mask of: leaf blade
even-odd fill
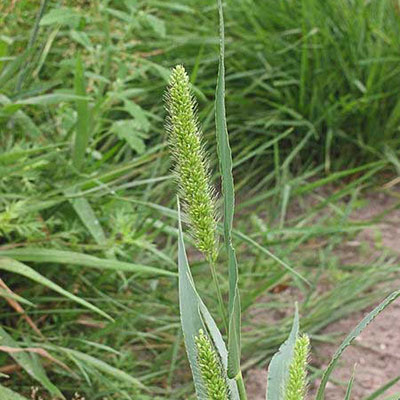
[[[196,290],[186,255],[182,229],[180,211],[178,206],[178,258],[179,280],[179,297],[181,317],[181,322],[186,350],[191,368],[196,391],[199,400],[207,400],[208,398],[203,386],[201,375],[197,362],[195,338],[198,334],[200,329],[209,332],[224,367],[227,368],[228,364],[228,353],[221,334],[218,329],[216,324],[208,310],[198,294]],[[228,379],[228,384],[231,390],[232,400],[239,400],[239,396],[236,383],[233,379]]]
[[[270,363],[268,371],[268,380],[266,398],[268,400],[281,400],[284,394],[287,381],[289,374],[289,367],[293,357],[295,345],[299,330],[299,318],[297,304],[296,305],[295,314],[291,331],[288,338],[281,346],[278,351],[273,357]]]
[[[47,389],[52,396],[60,397],[64,399],[64,397],[60,391],[49,379],[44,369],[35,354],[29,354],[23,351],[16,353],[12,353],[8,354],[15,360],[15,362],[19,365],[33,378],[39,382],[43,387]],[[0,326],[0,344],[16,348],[20,348],[17,342]],[[1,393],[1,385],[0,387],[0,395]],[[9,397],[3,397],[7,399]]]
[[[77,265],[104,270],[112,270],[136,273],[144,273],[164,276],[177,277],[176,273],[158,268],[140,264],[136,264],[120,261],[113,259],[103,259],[90,255],[69,251],[26,247],[26,248],[4,250],[0,250],[0,256],[6,256],[21,261],[33,262],[54,263]]]
[[[98,314],[112,321],[113,321],[112,317],[97,307],[83,299],[69,292],[37,272],[30,267],[20,262],[10,258],[1,257],[0,260],[0,269],[21,275],[51,289],[56,292],[76,302]]]
[[[316,397],[316,400],[323,400],[324,396],[325,388],[330,376],[334,369],[340,357],[346,348],[351,345],[354,340],[381,312],[400,296],[400,290],[399,290],[392,293],[382,302],[362,319],[362,320],[350,333],[344,340],[335,353],[327,368],[324,372]]]
[[[225,245],[228,256],[229,284],[229,310],[228,317],[229,321],[228,338],[228,378],[235,378],[240,372],[241,336],[240,327],[241,323],[240,302],[240,297],[238,287],[238,267],[234,248],[232,242],[232,230],[234,211],[234,185],[232,171],[232,157],[226,120],[225,97],[224,33],[224,21],[223,16],[222,1],[218,0],[218,4],[220,35],[220,49],[218,73],[215,100],[215,116],[217,143],[217,148],[222,185],[224,217],[224,233]]]
[[[77,99],[75,102],[77,114],[77,118],[75,136],[74,140],[72,157],[75,168],[79,170],[82,168],[84,161],[86,149],[89,143],[90,129],[89,124],[90,126],[89,105],[88,100],[85,98],[86,92],[84,77],[84,68],[80,54],[78,53],[76,60],[74,84],[75,91],[75,95],[83,97],[83,99]]]

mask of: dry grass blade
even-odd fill
[[[11,298],[6,298],[6,300],[12,308],[22,316],[33,330],[43,339],[44,339],[44,335],[42,334],[40,330],[34,322],[26,313],[23,307],[15,300]],[[6,285],[4,281],[0,278],[0,287],[1,287],[11,294],[15,293]]]

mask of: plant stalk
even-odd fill
[[[236,380],[239,393],[239,396],[240,400],[247,400],[247,396],[245,387],[242,374],[240,370],[239,374],[238,374],[235,379]]]
[[[220,287],[216,270],[215,261],[210,259],[208,259],[212,276],[216,291],[217,295],[217,299],[221,315],[226,333],[227,335],[229,331],[229,330],[226,312]]]

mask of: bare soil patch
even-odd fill
[[[363,399],[388,382],[400,375],[400,301],[397,301],[382,313],[343,354],[341,361],[336,368],[326,390],[326,400],[343,400],[347,384],[354,370],[355,378],[351,398],[355,400]],[[373,227],[364,229],[352,240],[341,245],[338,254],[342,264],[355,263],[368,263],[369,259],[383,252],[388,252],[400,259],[400,210],[396,206],[398,199],[379,193],[367,196],[367,205],[352,213],[352,219],[359,222],[368,221],[389,210]],[[266,369],[253,369],[247,373],[247,387],[250,400],[265,400],[267,374]],[[328,326],[323,332],[327,334],[339,333],[338,343],[349,333],[370,309],[360,312],[356,312]],[[311,358],[312,365],[325,368],[337,348],[337,344],[326,344],[314,343]],[[400,381],[393,386],[379,399],[385,399],[391,395],[395,399],[400,399]],[[364,260],[360,260],[359,246],[368,246],[370,251]],[[318,379],[310,388],[309,399],[314,398],[315,390],[319,383]],[[393,282],[394,289],[400,287],[400,279]],[[379,286],[374,290],[380,290]]]

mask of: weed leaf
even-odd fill
[[[268,373],[268,379],[266,399],[269,400],[282,400],[286,389],[286,385],[289,374],[289,368],[293,358],[294,349],[299,330],[299,318],[297,304],[296,305],[295,314],[292,329],[287,340],[282,344],[278,352],[275,354],[270,363]]]

